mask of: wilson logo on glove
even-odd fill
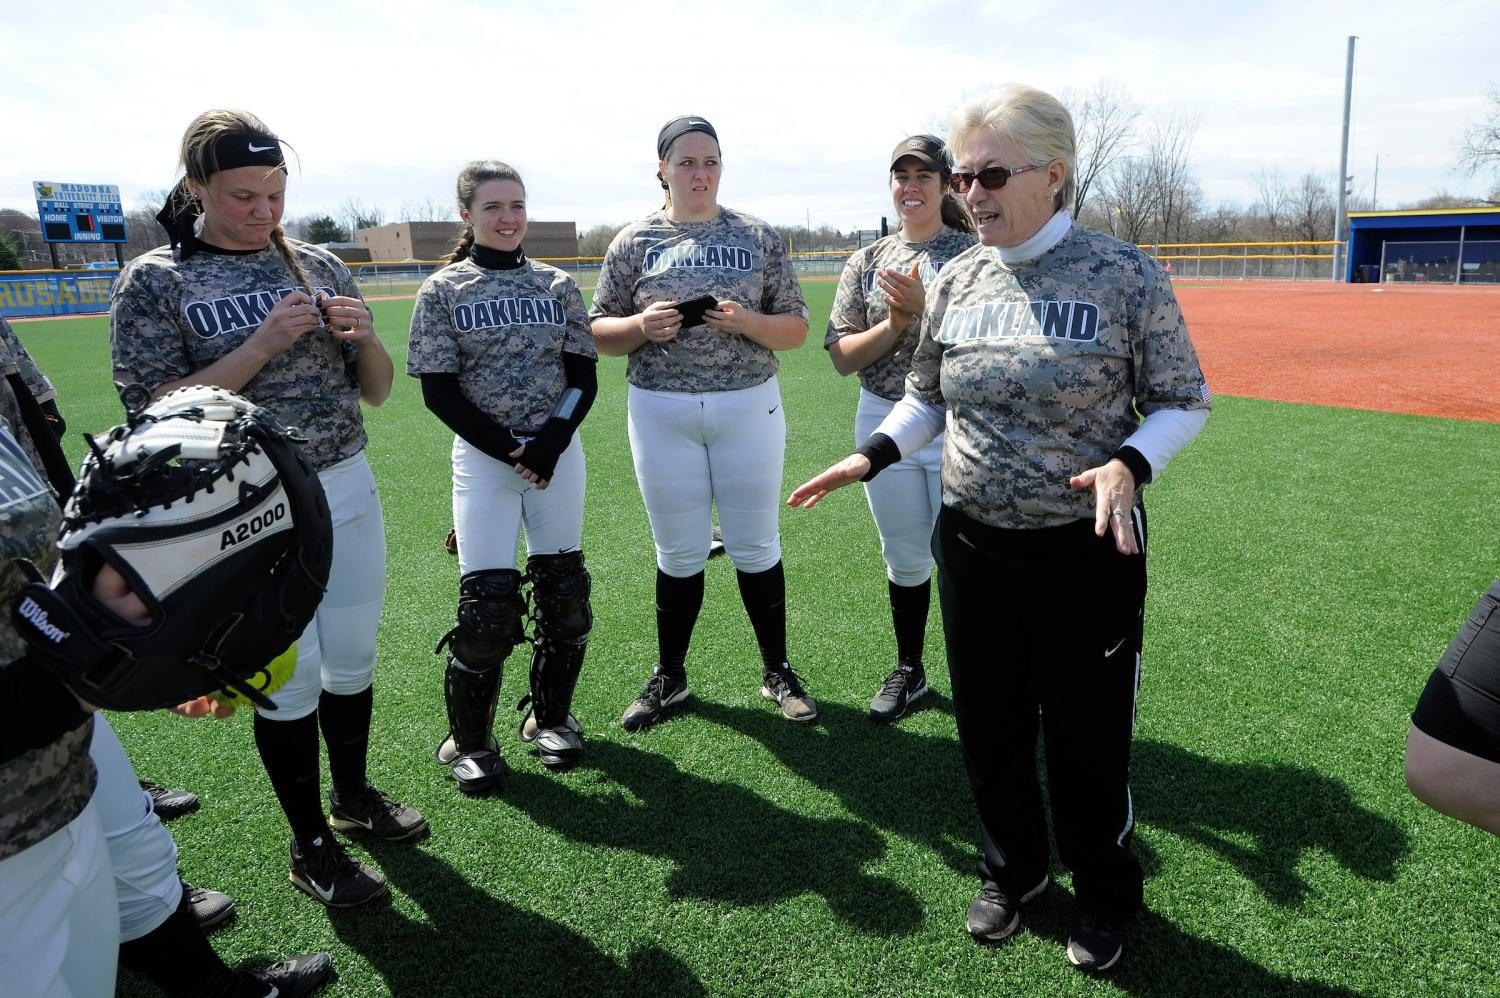
[[[47,611],[40,606],[30,597],[26,597],[21,602],[17,611],[21,618],[29,622],[36,632],[56,644],[60,644],[69,639],[70,634],[50,622]]]

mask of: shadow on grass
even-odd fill
[[[839,798],[850,812],[874,826],[930,848],[957,872],[974,875],[978,854],[979,825],[956,736],[915,735],[896,724],[875,724],[865,711],[835,703],[820,703],[819,725],[813,729],[790,724],[779,714],[762,709],[733,707],[699,701],[694,714],[755,739],[798,776]],[[918,702],[918,708],[951,713],[951,700],[932,691]]]
[[[1229,763],[1215,761],[1163,742],[1140,740],[1132,746],[1132,787],[1141,823],[1201,844],[1225,858],[1273,902],[1290,908],[1302,904],[1309,886],[1296,869],[1305,850],[1322,849],[1350,871],[1369,880],[1393,882],[1398,864],[1411,848],[1409,842],[1396,823],[1357,804],[1344,784],[1309,769],[1285,764]]]
[[[702,995],[707,993],[688,967],[668,952],[654,945],[633,951],[623,967],[583,936],[553,921],[511,905],[483,891],[423,847],[370,842],[365,845],[392,886],[411,898],[425,913],[431,924],[416,923],[385,902],[350,911],[329,910],[330,923],[342,942],[365,958],[384,981],[387,993],[394,995],[467,996],[516,992],[533,995],[629,994]]]
[[[684,771],[668,758],[626,745],[601,740],[589,743],[588,766],[616,786],[584,795],[553,776],[512,772],[505,797],[537,822],[579,842],[668,859],[675,866],[664,883],[668,897],[705,899],[742,906],[767,905],[810,893],[822,896],[836,916],[865,933],[885,937],[915,932],[923,918],[920,903],[910,891],[891,880],[867,874],[861,868],[884,855],[884,842],[876,832],[860,822],[810,818],[779,806],[740,786],[710,781]]]

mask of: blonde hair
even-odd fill
[[[498,180],[514,182],[521,186],[524,196],[525,186],[518,172],[507,164],[494,159],[469,162],[459,174],[456,183],[456,195],[458,208],[470,210],[479,187],[488,182]],[[465,223],[464,229],[444,262],[449,265],[470,257],[475,240],[472,223]]]
[[[983,98],[960,106],[950,115],[948,147],[959,152],[964,142],[975,130],[984,129],[996,136],[1009,138],[1021,149],[1029,164],[1043,165],[1061,159],[1067,168],[1065,178],[1053,200],[1054,211],[1072,203],[1075,190],[1076,135],[1073,120],[1069,111],[1056,97],[1039,89],[1019,84],[1009,84]]]
[[[179,159],[187,179],[203,185],[219,169],[216,150],[217,140],[227,134],[251,132],[277,139],[272,131],[256,116],[246,111],[230,109],[216,109],[202,112],[189,125],[182,137]],[[270,240],[305,293],[312,297],[311,280],[289,245],[284,228],[278,224],[270,234]],[[270,170],[287,169],[285,162]]]

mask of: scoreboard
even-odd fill
[[[34,181],[34,189],[44,242],[51,243],[127,243],[126,227],[118,186]]]

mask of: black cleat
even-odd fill
[[[880,722],[889,722],[904,716],[913,702],[928,692],[924,667],[919,663],[915,665],[903,664],[897,667],[886,679],[881,690],[872,700],[870,706],[870,719]]]
[[[658,664],[640,696],[625,710],[620,721],[625,730],[633,732],[658,722],[669,707],[686,699],[690,693],[685,678],[676,678],[664,672]]]
[[[439,764],[447,766],[460,791],[468,795],[477,796],[501,791],[509,769],[502,755],[497,741],[491,736],[489,749],[463,753],[458,752],[451,734],[439,746],[434,757]]]
[[[351,908],[376,900],[388,892],[383,876],[370,867],[356,860],[336,841],[318,836],[304,854],[300,852],[296,843],[292,845],[289,879],[297,887],[331,908]]]
[[[1014,933],[1019,926],[1022,905],[1034,899],[1044,892],[1049,882],[1048,877],[1044,875],[1041,881],[1017,899],[994,885],[985,885],[967,911],[967,927],[970,934],[976,941],[991,943],[1000,942]]]
[[[229,921],[235,915],[235,904],[232,898],[221,892],[204,888],[192,886],[183,881],[183,891],[189,902],[194,917],[200,929],[207,932]]]
[[[1094,972],[1105,972],[1116,966],[1123,955],[1123,930],[1121,924],[1103,915],[1079,913],[1075,917],[1066,950],[1069,961],[1083,970]]]
[[[326,951],[293,957],[256,970],[239,972],[242,982],[259,987],[258,991],[245,991],[268,998],[303,998],[317,990],[329,981],[333,973],[333,965],[330,955]]]
[[[148,781],[139,781],[141,789],[147,793],[151,799],[153,811],[163,821],[169,821],[197,810],[199,806],[199,799],[197,795],[185,790],[166,788]]]
[[[362,793],[348,800],[340,799],[336,793],[330,792],[330,825],[333,829],[350,833],[366,833],[388,842],[404,842],[424,835],[428,830],[428,823],[421,813],[412,808],[393,801],[377,788],[367,784]]]

